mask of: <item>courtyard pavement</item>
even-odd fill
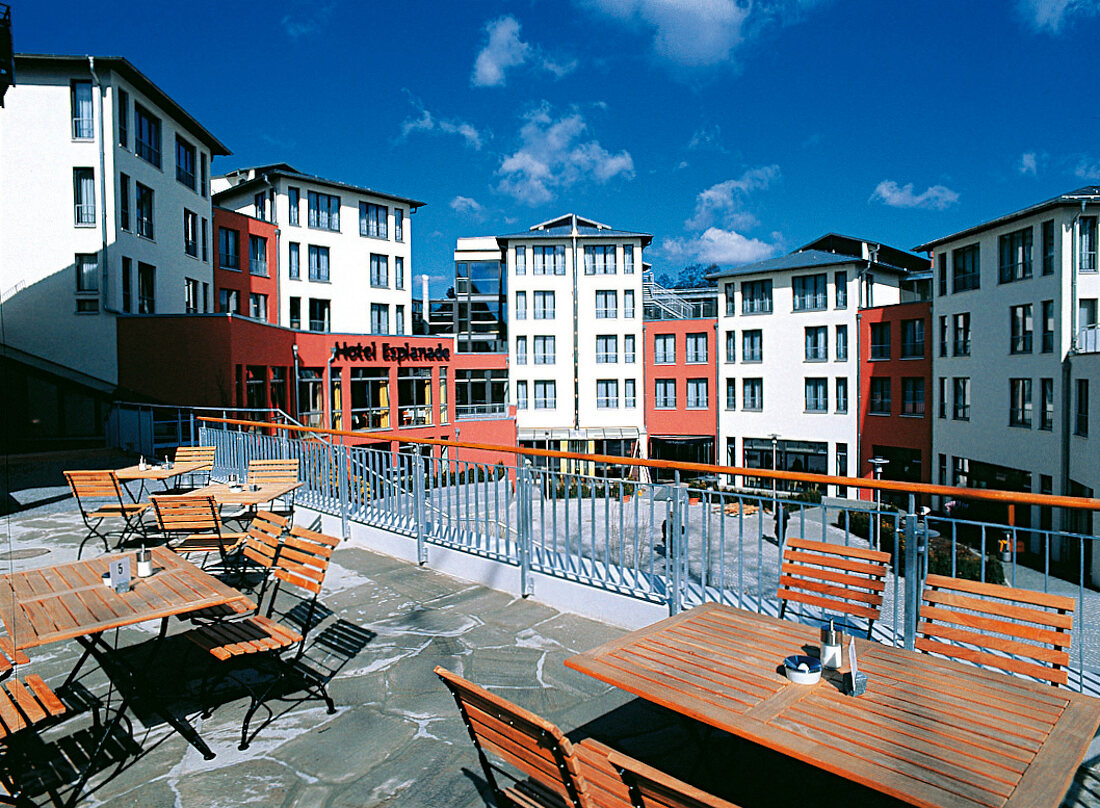
[[[322,595],[327,617],[312,636],[306,664],[328,677],[337,712],[329,716],[319,701],[274,703],[275,715],[245,752],[236,748],[247,699],[232,690],[221,692],[211,718],[198,719],[197,690],[205,662],[186,642],[169,640],[148,666],[174,710],[189,716],[218,756],[208,762],[138,704],[129,726],[107,747],[106,764],[93,778],[82,806],[252,806],[462,808],[491,805],[477,758],[451,698],[431,670],[441,664],[559,724],[574,740],[591,735],[748,807],[790,806],[792,799],[812,797],[817,805],[889,805],[890,801],[807,766],[793,763],[729,737],[711,733],[564,667],[563,659],[620,635],[623,630],[469,583],[347,543],[336,551]],[[22,499],[43,504],[0,519],[0,572],[20,570],[72,561],[83,530],[71,501],[57,501],[46,491]],[[68,796],[65,767],[86,754],[90,709],[46,731],[43,745],[6,764],[35,787],[31,797],[40,806]],[[80,656],[75,642],[36,648],[19,674],[38,673],[57,688]],[[1100,806],[1100,766],[1083,765],[1064,805]],[[90,664],[77,689],[91,705],[118,699],[103,673]],[[152,624],[118,632],[117,647],[144,652],[157,627]],[[1100,749],[1085,764],[1100,762]]]

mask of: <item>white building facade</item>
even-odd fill
[[[213,157],[230,154],[224,145],[130,63],[120,58],[20,55],[16,57],[17,85],[7,94],[0,116],[0,287],[6,342],[24,361],[75,372],[109,386],[118,382],[115,318],[126,314],[212,312],[210,164]]]
[[[301,173],[285,163],[245,168],[214,178],[215,204],[279,225],[279,322],[302,330],[401,335],[412,334],[412,286],[411,214],[425,204],[419,201]]]

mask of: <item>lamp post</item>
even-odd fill
[[[772,443],[772,468],[773,472],[777,471],[777,450],[779,438],[779,433],[771,433],[769,436]],[[777,497],[777,480],[773,475],[772,479],[773,497],[773,504]]]
[[[880,549],[881,545],[881,524],[880,520],[881,500],[881,491],[875,488],[875,527],[874,533],[875,545],[875,549]],[[877,455],[869,460],[873,468],[873,476],[876,481],[881,480],[883,469],[890,461]]]

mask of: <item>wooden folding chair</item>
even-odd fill
[[[64,714],[67,708],[61,700],[37,674],[30,674],[21,679],[12,677],[0,685],[0,743],[8,747],[14,738],[32,729],[40,728],[48,722]],[[0,771],[0,804],[15,805],[27,804],[17,782],[5,771]],[[16,652],[9,638],[0,638],[0,659],[7,663],[5,676],[10,676],[12,663],[23,664],[29,661],[22,652]]]
[[[579,770],[587,785],[591,804],[600,808],[633,808],[629,788],[616,767],[611,764],[609,757],[614,751],[609,746],[592,738],[585,738],[573,746],[578,763]]]
[[[262,460],[256,459],[249,461],[247,483],[252,484],[274,483],[278,484],[299,482],[299,459],[276,459]],[[292,491],[284,497],[284,503],[289,513],[293,512],[295,492]],[[274,500],[270,504],[274,511]]]
[[[284,678],[295,677],[304,680],[307,691],[324,700],[331,715],[336,710],[323,680],[298,664],[306,647],[305,639],[313,627],[318,598],[333,550],[339,543],[338,539],[294,525],[276,554],[272,568],[274,582],[265,611],[263,607],[266,585],[261,589],[256,613],[240,620],[215,623],[186,631],[182,635],[221,662],[245,658],[257,662],[263,660],[275,665],[278,676],[260,692],[250,690],[251,702],[244,719],[239,750],[247,749],[249,742],[248,731],[251,720],[257,710]],[[282,583],[294,587],[305,606],[300,632],[273,619],[274,608]],[[295,645],[298,650],[289,658],[283,655]]]
[[[1076,603],[1073,598],[998,585],[929,574],[925,580],[915,646],[917,650],[964,660],[1010,673],[1021,674],[1049,682],[1054,686],[1067,684],[1072,625]]]
[[[202,463],[202,468],[187,475],[192,488],[196,487],[195,482],[196,475],[201,479],[199,486],[204,486],[209,484],[215,460],[216,447],[210,446],[181,446],[176,449],[173,462],[179,464]]]
[[[670,776],[659,770],[618,752],[611,751],[608,757],[610,764],[616,768],[629,789],[632,808],[739,808],[734,804]]]
[[[105,470],[80,470],[63,472],[73,494],[88,532],[78,548],[78,560],[82,553],[84,545],[95,536],[103,541],[105,552],[110,550],[109,532],[99,530],[105,520],[122,520],[116,547],[121,547],[129,537],[139,533],[143,538],[147,535],[142,516],[149,507],[149,503],[126,503],[123,499],[122,489],[115,471]]]
[[[890,553],[791,537],[785,541],[777,595],[781,602],[779,615],[782,619],[790,601],[817,606],[830,611],[862,618],[868,621],[867,634],[869,639],[875,621],[880,618]]]
[[[215,498],[211,496],[179,495],[151,496],[159,530],[166,538],[169,548],[181,555],[204,554],[203,567],[211,553],[217,552],[224,567],[230,565],[230,555],[243,544],[248,534],[243,532],[232,532],[225,530]]]

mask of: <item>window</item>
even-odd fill
[[[835,379],[836,402],[836,412],[840,415],[848,412],[848,379],[839,377]]]
[[[388,256],[371,253],[370,258],[370,282],[372,287],[381,288],[388,288]]]
[[[394,240],[398,242],[404,242],[403,232],[404,210],[401,208],[394,208]]]
[[[846,443],[837,443],[835,451],[835,472],[836,476],[844,477],[848,475],[848,447]],[[837,485],[837,495],[843,497],[847,495],[847,486]]]
[[[126,313],[131,313],[133,309],[132,292],[132,259],[127,257],[123,257],[121,263],[122,307],[122,311]]]
[[[118,125],[118,142],[121,147],[125,149],[129,149],[129,94],[124,90],[118,89],[118,107],[117,111]]]
[[[534,310],[533,314],[535,319],[540,319],[544,320],[555,319],[555,293],[552,291],[534,291],[533,296]]]
[[[93,226],[96,222],[95,182],[94,173],[92,168],[73,168],[74,203],[74,223],[78,226]]]
[[[300,244],[295,242],[288,242],[288,253],[289,257],[288,266],[288,277],[295,280],[300,279]]]
[[[800,311],[821,310],[827,308],[827,275],[825,273],[806,276],[796,276],[792,278],[793,300],[793,311]]]
[[[836,309],[845,309],[847,306],[847,276],[845,271],[834,272],[834,283],[835,303]]]
[[[534,383],[534,405],[535,409],[556,409],[556,382],[552,380],[536,380]]]
[[[1081,272],[1097,272],[1097,216],[1081,216],[1079,220],[1079,267]]]
[[[527,365],[527,336],[516,336],[516,342],[515,363],[518,365]]]
[[[198,217],[196,213],[185,208],[183,211],[183,230],[185,254],[198,258]]]
[[[891,324],[888,322],[871,324],[871,342],[870,359],[875,360],[889,360],[891,353]]]
[[[1055,261],[1054,228],[1055,224],[1053,220],[1049,220],[1042,223],[1042,273],[1044,276],[1053,274]]]
[[[250,274],[255,276],[268,277],[269,273],[267,258],[267,238],[255,235],[249,235],[249,241],[250,253],[249,264]]]
[[[1033,330],[1032,307],[1031,303],[1019,306],[1011,307],[1010,312],[1011,337],[1010,350],[1011,354],[1031,353],[1033,342]]]
[[[131,210],[130,205],[130,178],[126,173],[121,173],[119,183],[119,205],[120,227],[123,230],[129,231],[131,226],[130,219]]]
[[[836,325],[836,361],[846,361],[848,357],[848,333],[846,325]]]
[[[384,206],[362,202],[359,203],[360,235],[380,239],[388,239],[387,221],[388,217],[388,208]]]
[[[308,201],[308,226],[317,229],[336,231],[340,230],[339,216],[340,202],[339,196],[330,195],[309,191],[307,195]]]
[[[156,294],[156,270],[154,266],[139,261],[138,268],[138,314],[155,314],[156,310],[155,300]]]
[[[955,250],[952,254],[953,268],[953,292],[956,293],[980,288],[980,246],[976,244]]]
[[[654,364],[675,364],[675,334],[666,334],[664,335],[656,335],[654,339]]]
[[[732,363],[736,362],[736,331],[725,331],[725,363]]]
[[[925,347],[925,324],[923,319],[910,319],[901,321],[902,340],[901,353],[901,359],[923,358]]]
[[[872,378],[870,381],[870,391],[869,412],[872,414],[887,415],[891,414],[891,378]]]
[[[395,305],[395,328],[394,333],[397,335],[405,335],[405,305]]]
[[[660,409],[667,410],[676,408],[676,383],[674,379],[655,379],[654,402],[655,409]]]
[[[91,81],[73,81],[71,85],[71,99],[72,139],[94,139],[94,115],[92,85]]]
[[[403,257],[395,256],[394,261],[395,289],[405,289],[405,284],[404,261]]]
[[[807,378],[805,381],[805,408],[806,412],[827,412],[828,404],[827,379],[823,378]]]
[[[947,282],[948,278],[947,269],[947,257],[946,253],[941,253],[936,255],[937,264],[938,286],[938,293],[941,297],[947,294]]]
[[[267,320],[267,309],[268,295],[259,293],[250,293],[250,315],[253,319],[262,320]]]
[[[185,288],[184,305],[185,313],[197,313],[199,309],[200,285],[199,281],[191,278],[185,278]]]
[[[370,307],[370,321],[372,334],[381,335],[389,334],[389,308],[388,304],[384,304],[372,303]]]
[[[970,379],[967,377],[957,377],[953,379],[953,390],[954,394],[953,407],[953,419],[967,421],[970,419]]]
[[[1012,378],[1010,382],[1010,409],[1009,426],[1031,428],[1032,418],[1032,379],[1026,379]]]
[[[223,288],[219,290],[219,311],[226,313],[239,314],[240,299],[238,290]],[[294,310],[293,304],[296,298],[292,298],[292,328],[295,321]]]
[[[742,393],[742,410],[762,411],[763,383],[763,378],[747,378],[743,380]]]
[[[593,275],[616,274],[616,249],[614,245],[585,245],[584,250],[584,270],[586,275]]]
[[[762,361],[762,330],[756,329],[748,330],[742,332],[742,363],[754,363]]]
[[[617,380],[597,380],[597,409],[618,408],[618,384]]]
[[[925,412],[925,388],[924,379],[919,377],[904,377],[902,381],[902,409],[901,414],[905,416],[923,416]]]
[[[1028,227],[999,237],[999,283],[1003,284],[1030,278],[1032,277],[1032,229]]]
[[[532,246],[533,265],[532,274],[537,275],[565,275],[565,248],[562,244],[558,246]]]
[[[390,426],[390,396],[388,371],[369,368],[351,368],[350,388],[351,400],[351,426],[352,430],[386,428]]]
[[[301,298],[296,296],[289,299],[289,327],[296,330],[301,328]]]
[[[288,221],[290,226],[300,226],[300,189],[296,187],[288,187]]]
[[[432,373],[430,368],[424,367],[398,368],[398,384],[397,397],[399,426],[421,426],[431,424],[433,419],[432,404]]]
[[[596,363],[600,364],[617,363],[617,348],[618,340],[616,335],[600,335],[596,337]]]
[[[624,400],[623,404],[624,408],[632,409],[636,407],[636,380],[632,378],[624,380]]]
[[[136,216],[137,234],[150,239],[154,238],[154,191],[140,183],[136,183]]]
[[[938,414],[940,418],[947,418],[947,379],[943,377],[939,377],[939,391]]]
[[[1054,408],[1054,380],[1051,378],[1042,378],[1040,381],[1041,393],[1041,418],[1039,428],[1048,432],[1053,430]]]
[[[208,173],[207,155],[203,151],[200,155],[200,193],[205,198],[209,196]]]
[[[311,298],[309,301],[309,330],[316,332],[326,332],[330,331],[330,301],[326,299],[317,299]]]
[[[596,300],[596,319],[612,319],[617,317],[617,292],[614,290],[599,290],[595,292]]]
[[[219,230],[219,261],[222,268],[235,269],[239,269],[240,265],[239,258],[239,232],[234,229],[221,227]]]
[[[159,168],[161,167],[161,121],[139,104],[135,104],[135,155]]]
[[[770,313],[772,309],[772,283],[770,279],[742,283],[741,287],[742,301],[742,314],[748,315],[753,314]]]
[[[623,293],[623,317],[626,319],[633,319],[635,315],[635,291],[627,289]]]
[[[624,335],[623,358],[623,363],[631,364],[635,362],[635,335],[630,334]]]
[[[1054,349],[1054,300],[1042,301],[1042,317],[1043,325],[1041,351],[1044,353],[1051,353]]]
[[[941,315],[938,320],[939,324],[939,357],[945,357],[948,355],[948,320],[946,315]]]
[[[308,257],[309,263],[308,272],[310,281],[328,282],[330,277],[329,256],[329,248],[320,246],[309,245],[308,250]]]
[[[971,347],[970,326],[970,312],[958,313],[954,315],[954,331],[953,356],[969,356]]]
[[[623,271],[624,274],[634,274],[634,246],[629,244],[623,246],[623,256],[624,254]]]
[[[526,275],[526,248],[523,246],[517,246],[515,249],[515,274],[518,276]]]
[[[208,253],[209,227],[208,221],[204,216],[201,220],[201,237],[202,261],[206,263],[209,259]]]
[[[1089,398],[1089,384],[1087,379],[1077,379],[1076,384],[1075,434],[1081,436],[1088,436]]]
[[[552,365],[556,363],[556,340],[555,336],[549,335],[540,335],[534,337],[534,364]]]
[[[734,284],[730,283],[724,286],[725,310],[725,314],[728,316],[735,316],[736,312],[735,301],[735,288]]]
[[[689,364],[704,364],[708,362],[707,333],[690,333],[685,335],[686,347],[686,362]]]
[[[515,309],[515,316],[517,320],[525,320],[527,317],[527,297],[526,292],[516,292]]]
[[[96,254],[76,254],[75,259],[76,283],[76,313],[97,313],[99,309],[98,288],[98,259]]]
[[[686,405],[688,409],[708,409],[708,379],[704,378],[695,378],[686,380],[687,400]]]
[[[725,408],[728,410],[736,410],[736,400],[737,396],[736,389],[736,379],[730,378],[726,378],[726,397]]]
[[[253,203],[254,207],[254,217],[262,221],[269,221],[267,200],[267,196],[266,192],[262,191],[255,194]]]
[[[1097,325],[1097,321],[1098,307],[1096,298],[1080,298],[1078,302],[1078,329],[1085,329]]]
[[[805,361],[827,361],[828,356],[827,335],[827,327],[821,326],[819,327],[809,327],[805,328]]]
[[[516,401],[517,409],[524,410],[528,408],[528,386],[526,381],[516,381]]]
[[[178,181],[193,191],[196,190],[196,151],[195,147],[177,135],[176,140],[176,177]]]

